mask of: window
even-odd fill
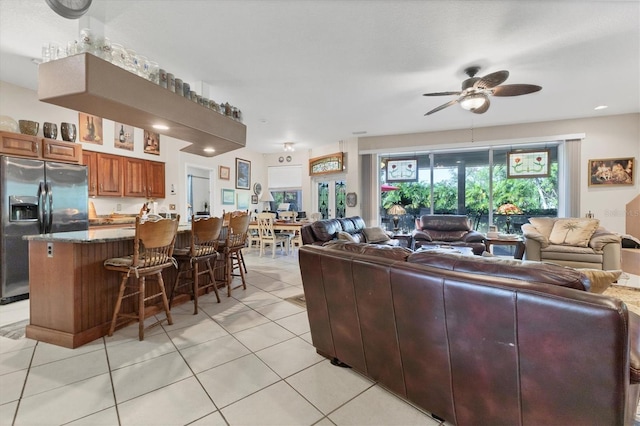
[[[402,205],[408,213],[400,219],[400,227],[404,229],[413,229],[413,221],[424,214],[459,214],[468,215],[472,221],[474,228],[482,232],[487,232],[489,224],[496,224],[502,232],[506,225],[506,216],[497,212],[498,207],[507,204],[514,204],[523,213],[513,215],[508,219],[513,231],[519,232],[520,226],[533,216],[556,216],[558,207],[558,144],[545,144],[545,148],[550,150],[551,174],[547,177],[517,178],[508,178],[506,171],[507,154],[512,148],[490,148],[475,150],[425,153],[417,155],[418,163],[418,182],[391,183],[386,185],[384,167],[386,160],[395,157],[381,157],[380,166],[380,177],[382,186],[380,213],[383,223],[390,229],[388,216],[385,211],[396,203]],[[518,149],[535,149],[534,145],[522,146],[518,145]],[[399,153],[396,157],[406,157],[407,153]]]

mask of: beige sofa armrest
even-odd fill
[[[589,242],[590,247],[597,251],[602,251],[605,245],[609,243],[615,243],[621,246],[621,236],[617,234],[613,233],[602,228],[599,228],[592,236]]]
[[[541,248],[545,248],[549,246],[549,239],[539,232],[533,225],[529,224],[522,224],[521,228],[523,235],[526,239],[530,239],[538,242]]]

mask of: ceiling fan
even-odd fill
[[[455,95],[459,97],[435,108],[425,114],[429,115],[460,102],[461,107],[474,113],[481,114],[487,111],[490,105],[489,96],[517,96],[540,91],[543,87],[529,84],[519,84],[501,85],[509,77],[509,72],[505,70],[495,72],[482,77],[475,76],[481,68],[478,66],[472,66],[465,69],[465,73],[470,77],[463,81],[461,91],[453,91],[429,93],[424,94],[423,96],[448,96]]]

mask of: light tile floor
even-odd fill
[[[200,299],[200,313],[192,316],[192,304],[187,304],[173,308],[174,324],[146,330],[144,342],[137,341],[137,325],[117,331],[113,337],[100,339],[73,350],[28,339],[12,340],[0,336],[0,425],[322,425],[439,425],[438,421],[352,370],[333,366],[312,348],[306,310],[282,299],[303,293],[296,254],[259,257],[257,249],[244,250],[248,269],[247,290],[235,289],[230,299],[223,295],[219,305],[212,294]],[[29,300],[0,307],[0,326],[27,319],[29,314]],[[632,275],[619,284],[637,286],[637,277]],[[635,425],[640,426],[640,407]]]
[[[27,339],[11,340],[0,336],[0,425],[315,425],[439,425],[437,421],[354,371],[333,366],[312,348],[306,310],[282,299],[303,293],[296,254],[259,257],[257,249],[245,250],[247,268],[247,290],[235,289],[230,299],[221,293],[222,304],[217,303],[211,294],[200,299],[200,314],[192,315],[192,304],[173,307],[174,325],[164,325],[145,331],[145,341],[138,341],[136,324],[117,331],[113,337],[102,338],[73,350]],[[29,301],[22,301],[0,307],[0,326],[27,319],[29,314]]]

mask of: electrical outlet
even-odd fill
[[[121,211],[122,209],[122,205],[118,203],[116,206],[116,211]]]
[[[171,210],[175,210],[176,208],[176,204],[169,204],[169,209]]]

